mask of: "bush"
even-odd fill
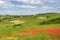
[[[22,26],[22,24],[16,24],[12,27],[15,28],[17,27],[15,26]]]

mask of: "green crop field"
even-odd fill
[[[60,40],[60,14],[55,13],[51,14],[53,13],[49,14],[44,14],[30,15],[24,15],[20,16],[8,15],[0,15],[0,40]]]

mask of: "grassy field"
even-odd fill
[[[4,16],[0,16],[0,40],[60,40],[60,14],[42,14],[38,15],[31,15],[27,16],[29,15],[23,16],[7,16],[9,15]],[[51,21],[52,20],[54,21]]]

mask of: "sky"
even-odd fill
[[[53,13],[51,12],[55,13],[55,12],[59,13],[60,11],[60,0],[0,0],[0,14],[4,14],[2,15],[6,14],[11,15],[28,15],[41,13]]]

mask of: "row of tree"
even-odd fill
[[[54,19],[42,22],[43,23],[39,23],[39,24],[43,24],[41,25],[46,24],[60,24],[60,17],[55,19]]]

